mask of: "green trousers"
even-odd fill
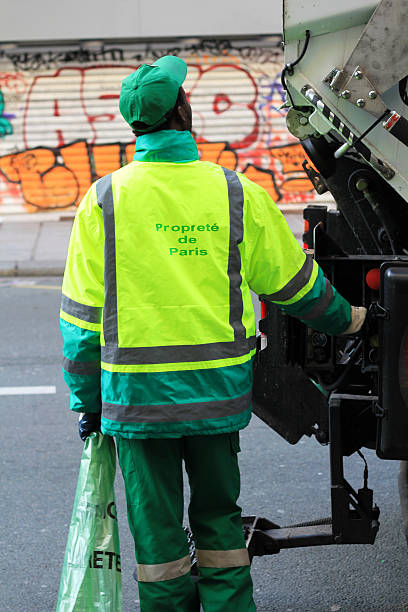
[[[252,582],[241,522],[241,510],[236,502],[240,492],[240,478],[237,456],[239,449],[239,433],[185,437],[177,439],[136,439],[116,438],[119,460],[125,484],[129,524],[135,543],[141,612],[198,612],[201,603],[205,612],[251,612],[256,609],[252,596]],[[189,509],[189,519],[196,547],[199,577],[197,583],[191,579],[189,552],[186,534],[182,526],[184,506],[182,464],[184,458],[191,494]]]

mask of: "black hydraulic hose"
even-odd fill
[[[293,62],[290,63],[285,66],[290,75],[293,74],[293,69],[303,58],[306,52],[310,39],[310,30],[306,30],[305,33],[305,41],[303,49],[301,53],[297,59]]]
[[[310,39],[310,30],[306,30],[306,34],[304,46],[300,55],[296,60],[285,65],[282,71],[281,76],[281,83],[283,88],[287,93],[293,108],[297,109],[301,108],[295,105],[290,92],[288,89],[286,81],[286,73],[291,76],[293,73],[293,69],[304,57],[308,47]]]
[[[389,109],[385,109],[387,110],[369,126],[353,143],[353,148],[357,144],[361,142],[380,122],[390,113]]]
[[[358,455],[362,458],[365,466],[364,469],[364,488],[367,488],[368,484],[368,465],[366,460],[362,452],[358,449],[357,451]]]
[[[398,478],[398,484],[402,517],[404,525],[404,531],[406,539],[408,545],[408,461],[401,461],[400,466]]]
[[[336,381],[328,385],[321,381],[321,379],[319,376],[319,384],[324,390],[329,392],[337,389],[340,385],[346,378],[349,373],[351,368],[357,359],[360,353],[360,349],[362,348],[363,341],[364,340],[360,339],[354,351],[350,357],[345,367],[343,372]]]
[[[379,203],[377,202],[369,188],[369,181],[365,178],[360,178],[356,180],[355,186],[358,191],[362,193],[364,197],[369,204],[373,212],[376,216],[382,226],[385,233],[388,239],[393,255],[397,254],[394,240],[392,236],[392,230],[387,225],[387,221],[381,208]],[[359,202],[355,198],[355,202],[361,215],[365,221],[365,218]],[[378,248],[377,240],[374,239],[374,241]],[[381,254],[383,254],[383,249],[380,247]]]
[[[357,207],[367,229],[373,241],[380,253],[380,254],[384,254],[384,251],[380,242],[367,219],[364,213],[360,204],[361,203],[356,200],[355,199],[355,203]]]
[[[370,192],[368,188],[362,191],[364,196],[369,203],[374,213],[375,213],[383,227],[389,241],[393,256],[397,254],[395,243],[392,237],[392,232],[387,225],[387,222],[379,204],[374,198],[371,192]]]

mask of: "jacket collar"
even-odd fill
[[[135,151],[134,160],[148,162],[174,162],[178,163],[195,161],[199,159],[197,146],[192,135],[189,131],[164,130],[149,134],[145,134],[137,137]]]

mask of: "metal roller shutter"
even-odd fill
[[[246,40],[195,40],[181,39],[168,42],[134,43],[87,43],[59,46],[3,47],[0,56],[0,214],[74,207],[78,203],[93,181],[132,159],[134,144],[133,135],[117,109],[121,80],[142,63],[150,63],[163,54],[178,54],[187,61],[189,68],[185,84],[193,109],[193,126],[201,157],[241,171],[263,186],[279,204],[294,204],[317,200],[301,166],[304,157],[302,148],[286,129],[284,111],[279,109],[285,99],[279,80],[283,59],[279,36]]]

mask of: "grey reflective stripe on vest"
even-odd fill
[[[232,399],[218,401],[181,404],[151,405],[133,405],[127,406],[103,402],[102,407],[103,413],[103,417],[110,420],[124,422],[146,423],[161,422],[179,422],[196,420],[201,419],[208,419],[237,415],[249,409],[251,405],[252,391],[242,396]]]
[[[112,177],[110,174],[97,181],[96,185],[97,201],[103,212],[103,216],[105,236],[104,256],[105,262],[104,275],[105,301],[103,315],[103,331],[106,344],[118,345],[117,295],[116,266],[115,222],[114,215],[114,209],[112,185]]]
[[[248,552],[246,548],[241,549],[225,550],[206,550],[196,549],[197,562],[199,567],[216,568],[241,567],[250,565]]]
[[[194,362],[208,360],[227,359],[246,355],[256,347],[256,337],[245,338],[234,342],[222,342],[193,345],[189,345],[146,347],[135,347],[133,348],[105,346],[101,346],[101,361],[106,363],[122,365],[155,364],[177,363]]]
[[[102,308],[91,306],[85,305],[75,301],[62,293],[61,304],[61,310],[67,314],[80,319],[87,322],[94,323],[100,323],[101,317]]]
[[[93,375],[100,374],[100,361],[84,362],[75,361],[64,357],[62,366],[65,371],[69,373],[75,374],[86,375]]]
[[[306,321],[311,321],[323,315],[329,306],[332,300],[333,296],[333,290],[331,284],[326,277],[326,285],[325,292],[318,302],[308,311],[306,315],[301,315],[299,318]]]
[[[282,302],[286,301],[294,297],[309,281],[313,270],[313,259],[307,254],[305,261],[301,269],[296,274],[285,286],[275,293],[266,295],[266,294],[259,296],[263,299]]]
[[[241,287],[241,257],[238,245],[243,241],[243,203],[244,199],[242,186],[236,173],[227,169],[223,169],[227,183],[229,204],[230,233],[228,269],[230,309],[229,322],[234,331],[234,341],[182,346],[148,347],[118,347],[118,326],[117,303],[115,223],[112,184],[112,176],[108,175],[97,181],[96,188],[98,205],[102,208],[105,234],[105,302],[103,314],[103,327],[105,346],[101,347],[101,360],[106,363],[129,365],[192,362],[239,357],[248,354],[255,346],[255,337],[246,338],[246,330],[242,322],[243,306]]]
[[[137,564],[137,577],[139,582],[156,582],[174,579],[185,575],[189,573],[191,569],[190,555],[186,555],[185,557],[177,560],[159,564]]]
[[[246,331],[242,322],[243,308],[243,304],[241,288],[242,279],[241,272],[241,257],[238,245],[243,241],[243,205],[244,201],[243,190],[241,183],[236,173],[230,169],[223,168],[228,188],[230,231],[228,274],[230,284],[230,324],[234,330],[234,340],[246,339]]]

